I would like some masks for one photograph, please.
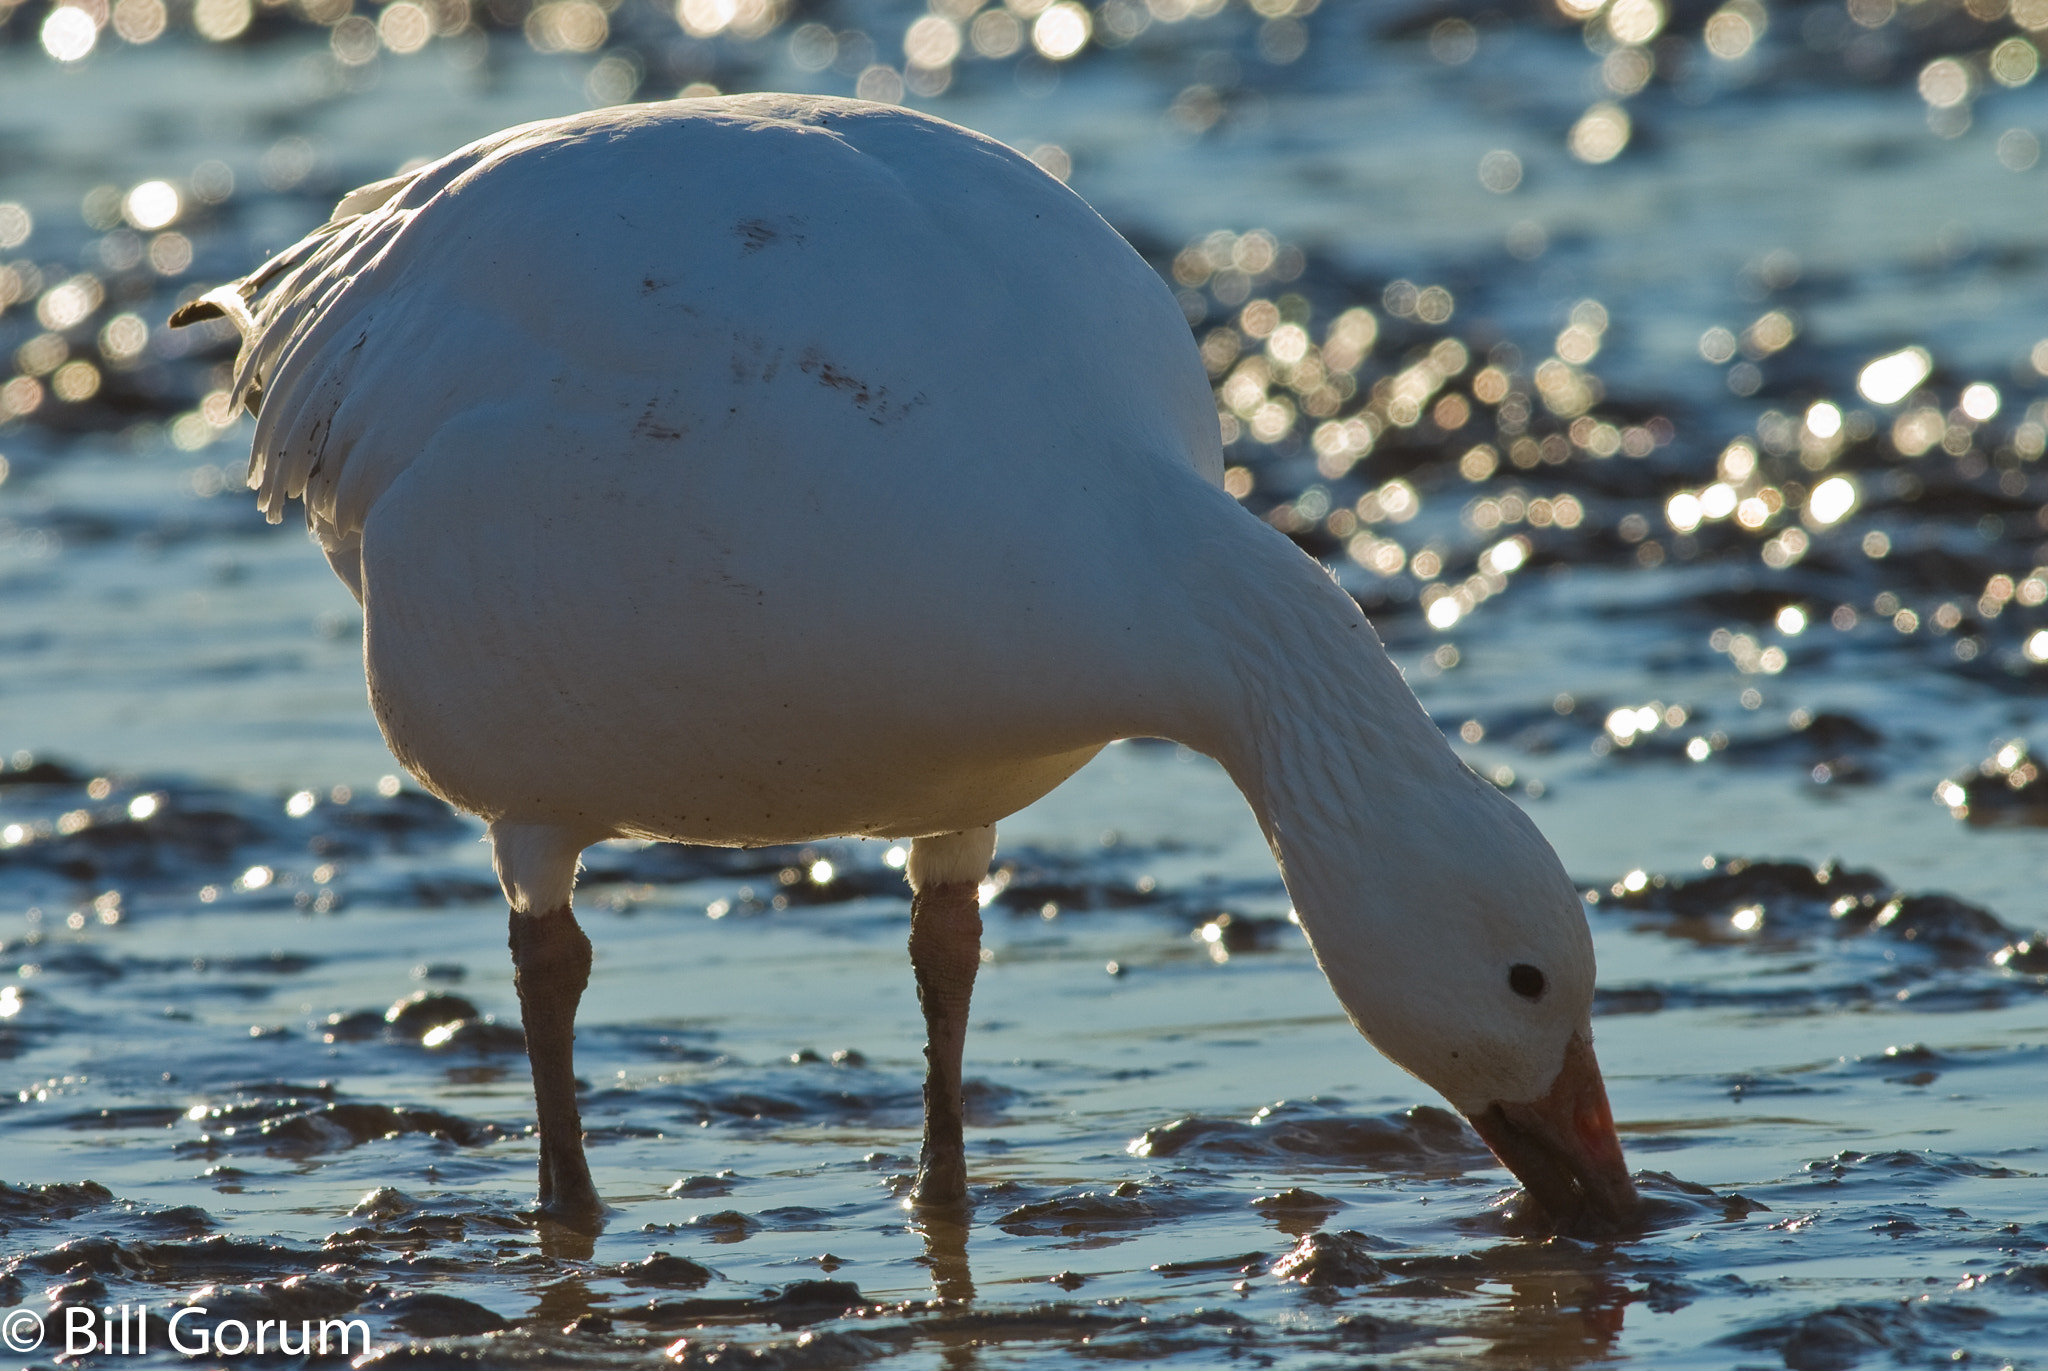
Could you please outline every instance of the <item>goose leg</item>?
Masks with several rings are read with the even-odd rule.
[[[574,1227],[593,1228],[603,1213],[584,1155],[573,1061],[574,1019],[592,964],[592,945],[572,915],[569,897],[581,844],[552,827],[493,824],[491,832],[498,871],[512,907],[509,941],[535,1093],[540,1141],[538,1208],[543,1214]]]
[[[967,1198],[963,1132],[962,1059],[972,991],[980,957],[979,887],[994,851],[995,829],[984,828],[914,840],[907,865],[913,892],[910,954],[927,1032],[924,1137],[912,1200],[916,1205],[965,1208]]]
[[[534,1084],[540,1139],[538,1207],[544,1212],[570,1219],[595,1215],[601,1207],[584,1158],[573,1061],[574,1017],[592,965],[591,945],[567,905],[542,914],[511,913],[509,940],[515,967],[515,979]]]

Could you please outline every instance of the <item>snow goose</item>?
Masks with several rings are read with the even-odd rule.
[[[257,416],[249,481],[273,522],[296,497],[337,574],[363,605],[369,698],[392,752],[427,789],[486,820],[511,914],[511,944],[536,1093],[541,1211],[588,1228],[603,1214],[584,1158],[572,1065],[573,1022],[592,952],[570,909],[579,851],[612,836],[747,846],[853,834],[910,839],[911,959],[928,1030],[925,1133],[915,1201],[956,1210],[966,1202],[959,1067],[981,931],[976,896],[1001,818],[1046,793],[1118,737],[1172,738],[1220,760],[1256,810],[1323,971],[1362,1034],[1461,1109],[1554,1222],[1583,1230],[1627,1226],[1638,1207],[1590,1042],[1594,956],[1579,895],[1530,819],[1458,760],[1400,678],[1357,606],[1315,563],[1225,495],[1216,411],[1199,357],[1171,293],[1129,246],[1066,187],[999,143],[909,110],[836,99],[759,95],[618,108],[511,129],[343,199],[330,222],[247,277],[184,307],[172,322],[227,315],[243,334],[234,391]]]

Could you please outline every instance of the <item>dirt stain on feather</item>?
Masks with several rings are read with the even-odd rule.
[[[735,225],[734,232],[741,239],[744,253],[752,254],[780,239],[786,238],[800,247],[806,238],[793,227],[802,220],[787,221],[779,227],[764,219],[752,218],[741,221]]]
[[[635,425],[633,432],[636,437],[649,438],[664,441],[679,441],[684,435],[684,429],[665,424],[655,419],[659,400],[650,400],[649,404]]]
[[[900,421],[913,409],[927,403],[927,397],[921,392],[913,395],[908,401],[890,401],[888,387],[873,386],[841,370],[814,348],[809,348],[800,356],[799,367],[805,374],[813,376],[821,385],[848,395],[855,407],[865,413],[871,422],[880,425]]]

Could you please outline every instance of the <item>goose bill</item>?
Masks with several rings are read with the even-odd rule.
[[[1609,1232],[1630,1227],[1637,1219],[1639,1200],[1620,1147],[1604,1085],[1592,1047],[1583,1035],[1575,1035],[1567,1048],[1564,1064],[1548,1093],[1534,1101],[1516,1103],[1497,1101],[1469,1121],[1557,1229],[1579,1233]]]

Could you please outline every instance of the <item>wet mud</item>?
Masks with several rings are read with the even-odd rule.
[[[1629,1346],[1624,1331],[1708,1307],[1717,1326],[1701,1357],[1771,1351],[1795,1368],[2025,1343],[2042,1328],[2038,1145],[1790,1148],[1782,1168],[1703,1185],[1744,1129],[1840,1117],[1845,1096],[1884,1111],[1899,1094],[1992,1093],[2041,1069],[2043,1048],[1908,1040],[1941,1019],[2039,1009],[2048,976],[2029,971],[2030,933],[1989,909],[1840,865],[1721,857],[1695,872],[1629,872],[1585,885],[1588,913],[1602,937],[1662,948],[1662,975],[1607,974],[1596,1007],[1602,1041],[1666,1019],[1793,1023],[1814,1015],[1914,1015],[1886,1046],[1836,1059],[1677,1077],[1743,1115],[1667,1125],[1622,1111],[1646,1206],[1641,1234],[1598,1243],[1546,1236],[1518,1217],[1513,1185],[1460,1118],[1430,1103],[1385,1110],[1323,1095],[1165,1117],[1119,1108],[1113,1080],[1088,1091],[1108,1124],[1059,1125],[1077,1066],[1015,1062],[970,1089],[974,1227],[953,1229],[903,1210],[920,1109],[914,1039],[756,1056],[706,1024],[594,1023],[579,1037],[593,1159],[617,1210],[595,1243],[526,1213],[533,1149],[520,1034],[488,1009],[508,1001],[501,968],[371,955],[368,980],[429,982],[378,1002],[279,1012],[371,920],[482,920],[491,910],[466,821],[411,793],[312,803],[160,778],[115,784],[65,763],[32,761],[5,773],[0,818],[20,832],[0,868],[10,900],[35,903],[38,927],[8,943],[16,1004],[2,1031],[16,1072],[52,1069],[0,1114],[17,1145],[88,1175],[112,1157],[141,1182],[129,1194],[96,1179],[0,1188],[0,1289],[58,1329],[70,1309],[145,1306],[158,1347],[174,1314],[186,1346],[202,1332],[361,1320],[377,1361],[838,1366],[982,1349],[1128,1359],[1427,1355],[1479,1339],[1597,1355]],[[1290,930],[1272,877],[1180,882],[1142,875],[1181,845],[1119,842],[1095,854],[1029,848],[1003,855],[992,892],[994,968],[1034,963],[1040,928],[1065,938],[1048,970],[1103,987],[1184,975],[1315,974],[1297,935],[1203,936],[1225,919]],[[900,938],[908,903],[881,843],[730,854],[614,846],[592,859],[617,905],[592,900],[599,946],[739,934],[751,945],[817,944]],[[1948,1274],[1910,1299],[1802,1304],[1769,1270],[1794,1240],[1844,1261],[1870,1241]],[[153,1080],[114,1061],[59,1075],[160,1012],[201,1047]],[[154,929],[254,930],[319,950],[168,957],[136,944]],[[254,1199],[326,1170],[393,1179],[283,1216]],[[644,1171],[709,1155],[735,1165],[651,1185]],[[1106,977],[1093,954],[1112,942],[1126,970]],[[148,838],[87,839],[99,819]],[[281,1075],[234,1081],[259,1058]],[[256,1024],[221,1028],[223,1005]]]

